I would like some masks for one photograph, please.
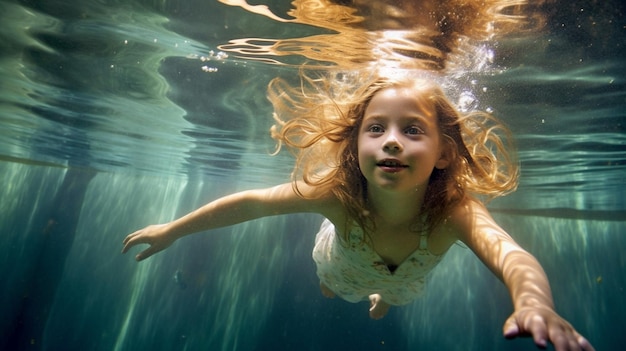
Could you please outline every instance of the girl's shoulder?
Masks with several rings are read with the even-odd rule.
[[[487,231],[499,231],[501,230],[491,215],[486,207],[482,202],[475,198],[468,196],[451,208],[448,215],[444,221],[448,231],[454,235],[459,240],[465,242],[472,241],[476,233]]]
[[[307,205],[311,211],[321,214],[337,226],[338,224],[347,222],[348,214],[344,206],[332,191],[324,190],[319,187],[310,185],[303,182],[299,181],[291,184],[290,185],[296,196],[302,199]]]
[[[453,223],[458,225],[462,225],[468,222],[472,222],[477,219],[477,216],[486,216],[490,218],[489,212],[483,203],[479,200],[471,196],[465,196],[462,200],[450,208],[447,219]]]
[[[478,199],[468,196],[466,197],[448,209],[448,213],[432,230],[430,234],[429,246],[433,252],[444,252],[452,245],[459,240],[465,242],[467,237],[476,227],[477,222],[481,222],[487,218],[491,219],[487,209]]]

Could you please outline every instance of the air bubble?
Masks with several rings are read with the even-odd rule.
[[[214,73],[218,71],[218,68],[214,67],[204,66],[202,67],[202,71],[209,73]]]
[[[473,110],[475,110],[478,106],[478,101],[474,95],[470,92],[469,91],[465,91],[460,94],[458,102],[458,106],[460,111],[463,112],[467,112]]]

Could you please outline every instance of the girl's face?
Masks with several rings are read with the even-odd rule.
[[[442,169],[448,166],[448,162],[437,122],[437,117],[434,110],[424,100],[416,97],[418,93],[413,89],[401,87],[384,89],[374,95],[365,111],[363,119],[358,136],[358,160],[361,171],[368,183],[369,191],[376,189],[397,192],[408,192],[420,189],[424,190],[428,184],[429,178],[434,168]]]

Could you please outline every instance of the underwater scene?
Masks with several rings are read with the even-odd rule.
[[[556,310],[599,350],[621,350],[626,343],[626,5],[621,1],[486,1],[506,3],[496,21],[485,24],[478,13],[454,17],[446,2],[333,0],[111,0],[0,0],[0,276],[0,350],[536,350],[532,338],[504,339],[501,327],[513,310],[507,287],[463,244],[454,244],[431,274],[424,296],[405,306],[393,307],[381,321],[368,318],[368,302],[352,303],[322,296],[311,251],[323,218],[314,214],[292,214],[264,218],[188,236],[143,262],[133,260],[142,247],[121,254],[124,237],[146,225],[169,222],[217,198],[238,191],[272,186],[290,181],[295,159],[287,149],[278,152],[269,130],[275,123],[267,85],[277,76],[297,84],[303,66],[315,72],[363,70],[400,72],[414,70],[432,71],[460,111],[483,110],[493,114],[511,128],[522,173],[517,191],[486,204],[496,220],[516,241],[538,259],[550,280]],[[429,13],[442,13],[438,23],[456,34],[447,38],[431,28],[412,26],[427,5]],[[479,27],[500,29],[503,35],[486,35]],[[331,17],[320,9],[340,9]]]

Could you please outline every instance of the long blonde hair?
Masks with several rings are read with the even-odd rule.
[[[294,153],[296,160],[292,177],[296,191],[304,196],[297,188],[297,180],[317,188],[315,196],[324,196],[331,193],[342,203],[351,219],[364,229],[372,229],[375,224],[369,215],[367,200],[367,183],[359,168],[357,144],[358,134],[366,108],[375,94],[384,89],[395,87],[408,87],[415,91],[416,97],[436,112],[439,130],[448,148],[450,164],[444,170],[434,169],[430,179],[421,211],[426,221],[424,228],[428,233],[446,216],[450,208],[469,194],[480,196],[485,200],[511,192],[517,187],[518,171],[511,135],[507,128],[489,114],[477,111],[462,115],[454,107],[437,83],[429,79],[413,78],[364,77],[365,73],[349,76],[340,74],[325,75],[315,78],[302,74],[301,84],[293,86],[278,77],[269,84],[268,96],[274,107],[276,124],[272,127],[271,134],[277,142],[277,152],[285,145]]]

